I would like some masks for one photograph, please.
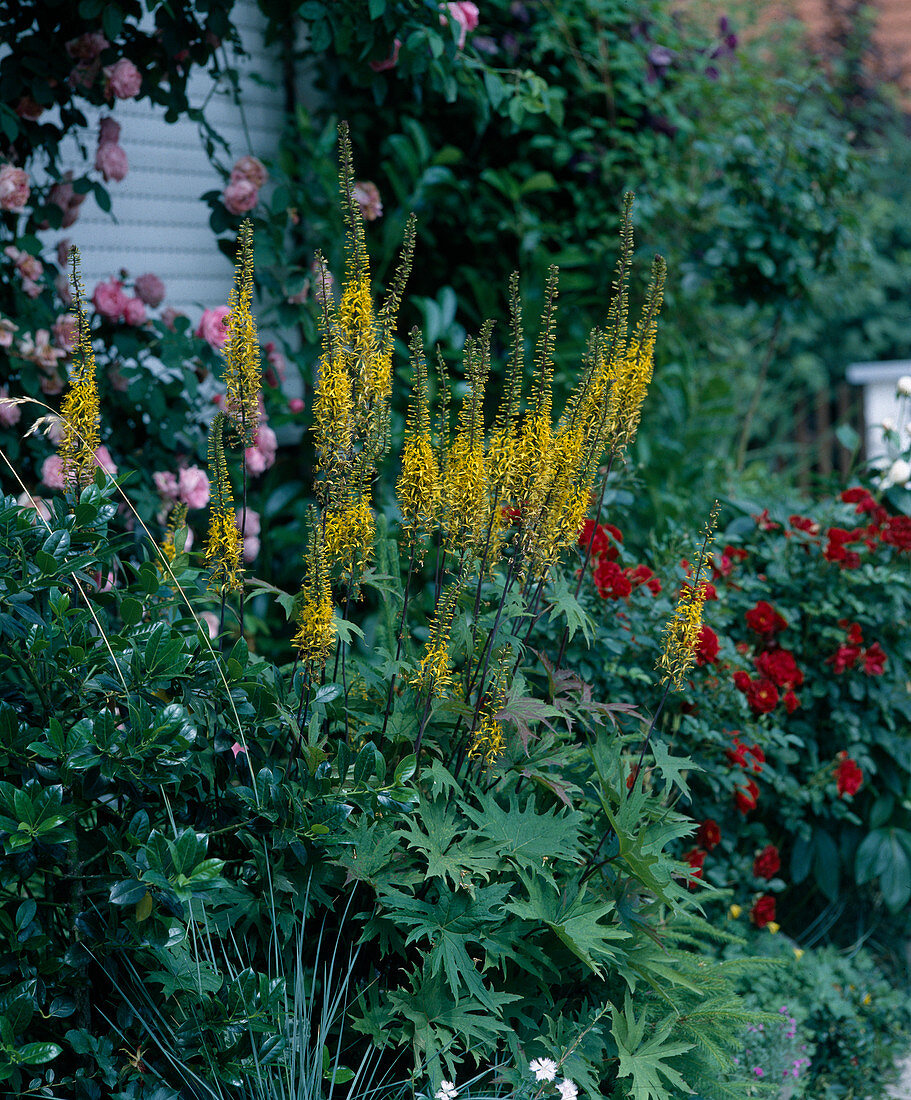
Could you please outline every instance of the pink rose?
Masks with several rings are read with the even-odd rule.
[[[238,160],[232,169],[230,178],[232,182],[242,179],[249,181],[257,189],[261,188],[268,179],[268,173],[265,167],[259,159],[250,155],[246,155]]]
[[[56,247],[56,257],[58,266],[65,269],[69,263],[69,252],[71,245],[70,238],[62,238],[58,243]]]
[[[367,181],[358,181],[354,183],[353,196],[359,207],[363,218],[368,221],[372,221],[382,216],[383,208],[381,197],[378,188],[374,183]]]
[[[140,92],[142,80],[141,75],[134,63],[122,57],[112,66],[108,66],[103,70],[106,78],[105,94],[109,100],[112,95],[119,99],[128,99],[137,96]]]
[[[165,327],[172,331],[176,331],[175,320],[186,315],[172,307],[168,307],[162,311],[161,320]]]
[[[237,510],[235,520],[237,528],[242,533],[245,538],[252,536],[259,536],[261,533],[261,517],[257,512],[251,509],[243,507]]]
[[[152,474],[153,481],[158,492],[167,500],[176,501],[179,493],[179,486],[177,478],[171,471],[157,471]]]
[[[112,117],[105,117],[100,120],[99,128],[98,143],[99,146],[107,143],[114,144],[118,144],[121,131],[121,126]]]
[[[194,335],[207,341],[213,348],[222,349],[226,343],[227,337],[226,323],[230,312],[227,306],[219,306],[205,310]]]
[[[74,191],[72,184],[73,173],[69,171],[64,174],[62,180],[51,187],[48,196],[48,201],[59,207],[63,212],[61,223],[61,228],[68,228],[77,220],[80,208],[86,197],[86,194],[79,194]],[[61,260],[58,250],[58,261],[62,267],[67,264],[66,254]]]
[[[210,640],[214,640],[218,637],[219,621],[218,617],[215,613],[208,611],[201,611],[199,617],[206,626]]]
[[[102,175],[105,180],[118,182],[124,179],[128,172],[128,161],[126,153],[122,146],[108,141],[98,146],[95,159],[95,167]]]
[[[259,476],[274,464],[277,447],[277,439],[273,430],[267,425],[261,424],[257,430],[253,446],[245,449],[245,457],[248,470],[252,476]]]
[[[118,469],[111,456],[106,446],[102,444],[94,451],[94,460],[96,465],[103,469],[112,477],[117,477]]]
[[[77,38],[68,41],[65,45],[66,52],[73,60],[85,62],[93,62],[110,44],[107,39],[99,32],[87,32]]]
[[[165,296],[165,285],[159,277],[152,273],[145,273],[134,280],[134,290],[139,299],[152,308],[158,308]]]
[[[56,276],[54,283],[55,289],[62,304],[68,306],[72,303],[72,291],[68,278],[65,274],[61,273]]]
[[[254,208],[258,201],[259,193],[257,187],[249,180],[245,178],[231,179],[222,196],[222,200],[225,207],[229,212],[235,215],[241,215]]]
[[[47,457],[44,461],[41,468],[41,479],[48,488],[55,489],[62,489],[66,486],[63,471],[63,461],[58,455],[54,454]]]
[[[254,561],[260,550],[260,539],[256,536],[250,536],[244,537],[242,550],[243,560],[247,563]]]
[[[18,326],[11,321],[5,318],[0,318],[0,348],[8,348],[12,346],[14,339],[14,335],[18,330]]]
[[[106,282],[97,285],[91,299],[95,309],[101,316],[110,321],[119,321],[123,316],[128,299],[123,290],[122,283],[113,278]]]
[[[12,427],[21,419],[21,411],[18,405],[5,403],[9,398],[9,391],[7,385],[0,388],[0,424],[4,427]]]
[[[372,71],[378,73],[392,69],[397,65],[402,42],[399,38],[395,38],[392,51],[386,58],[369,62],[368,64]]]
[[[197,467],[186,467],[179,472],[178,487],[179,498],[190,509],[197,509],[205,507],[209,503],[210,495],[210,484],[206,472]]]
[[[300,398],[292,398],[288,404],[289,410],[293,413],[299,413],[303,411],[305,407],[305,402]]]
[[[40,387],[43,393],[48,396],[53,396],[63,392],[64,385],[63,380],[56,371],[52,373],[44,376],[40,379]]]
[[[77,323],[74,317],[68,313],[57,317],[52,329],[52,335],[54,343],[65,352],[71,352],[75,347],[78,337]]]
[[[479,24],[479,10],[477,5],[469,0],[458,0],[458,2],[450,2],[445,5],[447,11],[459,28],[458,49],[464,48],[467,33],[474,30]],[[441,25],[448,25],[448,19],[445,14],[440,14]]]
[[[25,171],[7,163],[0,168],[0,210],[19,211],[27,204],[30,194],[29,178]]]
[[[40,105],[30,96],[26,95],[21,98],[16,104],[14,109],[18,116],[28,121],[37,121],[43,112],[44,108]]]
[[[124,307],[124,320],[126,324],[137,326],[144,324],[147,318],[145,306],[142,300],[138,297],[134,297],[126,300]]]

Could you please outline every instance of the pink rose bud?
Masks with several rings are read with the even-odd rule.
[[[178,487],[179,498],[190,509],[197,509],[205,507],[209,503],[210,495],[210,485],[208,476],[205,471],[197,467],[186,467],[179,472]]]
[[[239,216],[254,208],[258,201],[259,194],[258,189],[250,180],[243,178],[231,180],[223,193],[222,200],[224,205],[230,213]]]
[[[249,181],[257,189],[261,188],[268,179],[268,173],[265,167],[259,159],[250,154],[239,159],[232,168],[231,177],[232,182],[242,179]]]
[[[91,299],[95,309],[105,319],[116,322],[123,318],[127,303],[129,300],[123,290],[121,282],[113,278],[105,283],[101,283],[96,287]]]
[[[97,150],[95,160],[95,169],[101,172],[105,181],[113,181],[118,182],[124,179],[128,172],[128,161],[126,153],[122,146],[114,143],[107,142],[100,145]]]
[[[107,98],[113,96],[119,99],[126,99],[133,98],[139,94],[142,81],[141,74],[132,61],[122,58],[113,65],[105,68],[104,73],[107,80],[105,88],[105,94]]]
[[[109,143],[114,144],[118,144],[121,131],[121,126],[112,117],[103,117],[100,122],[99,126],[98,145]]]
[[[230,312],[227,306],[219,306],[205,310],[195,331],[195,335],[203,339],[216,349],[222,349],[226,343],[227,337],[226,323]]]
[[[0,168],[0,209],[10,211],[20,211],[27,204],[30,194],[29,178],[25,171],[7,163]]]
[[[165,286],[162,280],[156,275],[152,273],[146,273],[135,279],[134,286],[135,293],[141,301],[153,308],[158,308],[165,296]]]
[[[397,64],[402,43],[399,38],[395,38],[391,53],[385,59],[370,61],[368,64],[372,71],[378,73],[393,69]]]
[[[293,413],[299,413],[305,410],[305,402],[300,398],[292,398],[288,404],[289,410]]]
[[[445,5],[448,12],[459,29],[458,48],[463,48],[465,44],[467,33],[474,30],[478,26],[479,20],[479,10],[476,4],[467,0],[459,0],[459,2],[450,2]],[[440,21],[442,25],[448,25],[447,15],[440,14]]]

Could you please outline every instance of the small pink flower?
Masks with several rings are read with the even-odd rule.
[[[247,563],[253,562],[259,554],[261,544],[259,537],[252,535],[248,535],[243,540],[243,546],[242,550],[243,560]]]
[[[118,144],[121,131],[121,126],[112,117],[105,117],[100,120],[99,126],[98,143],[99,147],[104,144]]]
[[[48,202],[56,205],[63,211],[61,227],[68,228],[77,220],[80,208],[86,197],[85,194],[76,193],[72,185],[73,173],[69,171],[64,174],[62,180],[54,184],[50,189],[48,196]],[[65,267],[68,263],[68,257],[65,252],[62,258],[58,247],[58,262],[61,267]],[[67,240],[67,249],[70,244]]]
[[[123,318],[128,298],[124,292],[122,283],[118,280],[112,278],[108,281],[97,285],[91,299],[95,309],[104,319],[117,322]]]
[[[395,38],[392,51],[385,59],[370,61],[368,64],[372,71],[379,73],[393,69],[397,64],[402,43],[399,38]]]
[[[141,74],[133,62],[122,57],[112,66],[105,67],[104,74],[106,78],[105,95],[109,99],[113,96],[119,99],[126,99],[133,98],[139,94],[142,82]]]
[[[305,406],[303,399],[299,398],[292,398],[288,404],[289,410],[293,413],[299,413],[304,410]]]
[[[95,167],[102,175],[105,180],[118,182],[124,179],[128,172],[128,160],[125,150],[118,144],[106,142],[98,146],[95,159]]]
[[[222,200],[225,207],[230,213],[239,216],[254,208],[258,202],[259,194],[258,188],[249,180],[245,178],[238,178],[230,181],[222,195]]]
[[[251,155],[246,155],[238,160],[232,169],[231,178],[232,182],[242,179],[249,181],[257,189],[261,188],[268,179],[268,173],[265,167],[259,159]]]
[[[285,379],[286,371],[286,359],[282,352],[278,349],[273,341],[269,341],[263,347],[269,367],[264,373],[264,382],[273,387],[277,387]]]
[[[445,4],[448,13],[459,28],[458,49],[464,48],[467,34],[478,26],[479,20],[479,10],[477,5],[469,0],[458,0],[458,2],[450,2]],[[447,15],[440,13],[440,25],[448,25]]]
[[[246,754],[246,749],[238,742],[236,742],[231,746],[231,750],[235,758],[242,754]]]
[[[74,349],[78,336],[76,319],[70,314],[64,314],[57,317],[52,329],[53,340],[57,347],[68,353]]]
[[[172,471],[157,471],[152,474],[153,482],[159,494],[167,500],[174,501],[178,500],[179,488],[178,479]]]
[[[63,461],[58,455],[54,454],[48,456],[42,464],[41,471],[41,480],[48,488],[55,489],[64,489],[65,483],[63,469]]]
[[[136,278],[134,282],[134,290],[139,299],[152,308],[157,308],[163,300],[166,292],[164,283],[158,276],[152,273],[146,273]]]
[[[114,587],[115,575],[113,571],[110,571],[102,584],[103,574],[100,570],[94,574],[95,584],[95,590],[102,593],[110,591]]]
[[[147,319],[145,306],[142,300],[138,297],[128,298],[124,305],[124,319],[125,323],[130,325],[139,326],[145,323]]]
[[[187,467],[180,471],[178,481],[178,489],[179,499],[191,509],[197,509],[205,507],[209,503],[210,495],[210,488],[209,479],[205,471],[197,467]]]
[[[94,455],[95,464],[103,469],[112,477],[117,477],[118,469],[111,456],[106,446],[102,444],[95,450]]]
[[[214,348],[222,349],[226,343],[227,335],[226,323],[230,312],[227,306],[219,306],[205,310],[194,335],[205,340]]]
[[[383,208],[381,197],[377,186],[369,181],[358,181],[354,183],[353,196],[359,207],[363,218],[368,221],[373,221],[382,216]]]
[[[261,533],[261,517],[257,512],[251,509],[242,507],[237,511],[235,519],[236,525],[239,531],[241,531],[244,537],[254,536],[258,537]]]
[[[12,260],[21,278],[25,281],[33,281],[38,279],[42,276],[44,269],[43,265],[39,259],[31,254],[14,246],[10,245],[4,248],[4,254]]]
[[[20,211],[27,204],[30,194],[29,178],[25,171],[7,163],[0,168],[0,209],[10,211]]]
[[[268,425],[262,424],[258,427],[253,447],[246,448],[245,455],[248,470],[252,476],[259,476],[274,464],[277,448],[277,439],[273,430]]]
[[[7,427],[12,427],[21,419],[21,411],[18,405],[4,403],[4,399],[9,399],[9,391],[7,385],[0,388],[0,426]]]
[[[18,326],[11,321],[5,318],[0,318],[0,348],[8,348],[12,346],[14,339],[14,335],[18,330]]]
[[[96,32],[87,32],[77,38],[68,41],[65,45],[66,52],[74,61],[91,62],[97,59],[100,55],[110,44],[103,34]]]
[[[217,615],[210,611],[202,611],[199,616],[205,624],[211,641],[218,637],[219,620]]]

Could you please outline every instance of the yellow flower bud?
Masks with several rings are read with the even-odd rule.
[[[740,905],[734,904],[729,907],[729,916],[735,919],[739,918],[742,913],[742,908]]]

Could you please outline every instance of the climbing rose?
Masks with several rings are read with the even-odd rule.
[[[230,181],[222,195],[222,200],[226,209],[232,214],[239,216],[249,211],[255,207],[258,201],[259,193],[258,188],[247,178],[238,178]]]
[[[112,66],[105,67],[104,74],[106,78],[105,93],[106,97],[110,99],[112,95],[119,99],[128,99],[137,96],[140,92],[142,81],[141,74],[133,62],[122,57]]]
[[[245,449],[245,456],[248,470],[252,476],[258,476],[274,464],[277,448],[277,439],[273,430],[267,425],[261,424],[257,430],[253,446]]]
[[[838,754],[839,760],[836,771],[836,783],[838,796],[843,798],[847,795],[853,796],[859,789],[863,782],[863,773],[855,761],[843,751]]]
[[[759,897],[754,904],[750,911],[750,919],[757,928],[762,928],[775,921],[776,912],[775,909],[775,898],[771,895],[766,894]]]
[[[4,403],[0,400],[0,426],[7,427],[12,427],[21,419],[21,411],[18,405]],[[8,399],[9,397],[9,391],[7,385],[0,388],[0,399]]]
[[[358,181],[354,183],[353,196],[360,209],[361,214],[366,221],[373,221],[382,216],[383,212],[383,206],[380,194],[376,185],[369,181]]]
[[[719,653],[719,640],[714,631],[704,623],[699,634],[696,649],[696,658],[699,665],[714,663]]]
[[[128,300],[120,281],[113,278],[108,281],[97,285],[91,299],[96,311],[104,318],[111,321],[118,321],[122,319]]]
[[[125,178],[128,172],[128,161],[126,153],[121,145],[109,142],[105,142],[98,146],[95,159],[95,167],[102,175],[105,181],[119,182]]]
[[[205,310],[195,331],[195,335],[205,340],[214,348],[219,349],[223,348],[227,339],[227,331],[225,325],[230,312],[227,306],[219,306]]]
[[[688,863],[695,878],[703,878],[703,867],[707,852],[695,848],[684,854],[682,858],[684,862]]]
[[[138,326],[144,324],[147,318],[146,315],[145,305],[139,297],[128,298],[124,306],[124,320],[126,324]]]
[[[745,616],[747,625],[755,632],[761,634],[774,634],[786,628],[788,622],[766,601],[759,600],[754,608],[747,611]]]
[[[257,189],[261,188],[266,182],[268,178],[268,173],[265,167],[259,159],[251,155],[245,155],[236,162],[231,173],[231,181],[236,181],[242,179],[249,181]]]
[[[801,686],[804,679],[802,671],[797,667],[793,653],[785,649],[776,649],[763,652],[756,658],[756,666],[760,675],[771,681],[779,687],[793,688]]]
[[[751,778],[745,786],[736,788],[734,794],[735,802],[740,813],[745,815],[750,811],[756,808],[758,801],[759,788]]]
[[[911,516],[890,516],[881,535],[881,542],[894,546],[901,551],[911,551]]]
[[[188,509],[197,509],[205,507],[209,503],[210,495],[210,485],[208,475],[200,468],[194,466],[182,469],[179,474],[177,483],[179,499],[187,505]]]
[[[713,850],[720,842],[721,838],[721,832],[718,823],[713,819],[707,819],[701,823],[696,835],[696,840],[698,844],[709,851]]]
[[[769,844],[756,856],[753,866],[753,875],[770,880],[780,869],[781,864],[779,850],[773,845]]]
[[[30,194],[28,174],[22,169],[6,163],[0,170],[0,210],[19,211],[27,204]]]
[[[134,290],[139,299],[147,305],[153,308],[159,307],[165,296],[165,285],[159,277],[152,273],[146,273],[136,278],[134,284]]]
[[[477,5],[469,0],[457,0],[457,2],[448,2],[445,6],[449,14],[459,28],[458,48],[460,49],[464,47],[468,33],[476,28],[479,22],[479,10]],[[444,26],[448,24],[447,14],[440,13],[440,23]]]

